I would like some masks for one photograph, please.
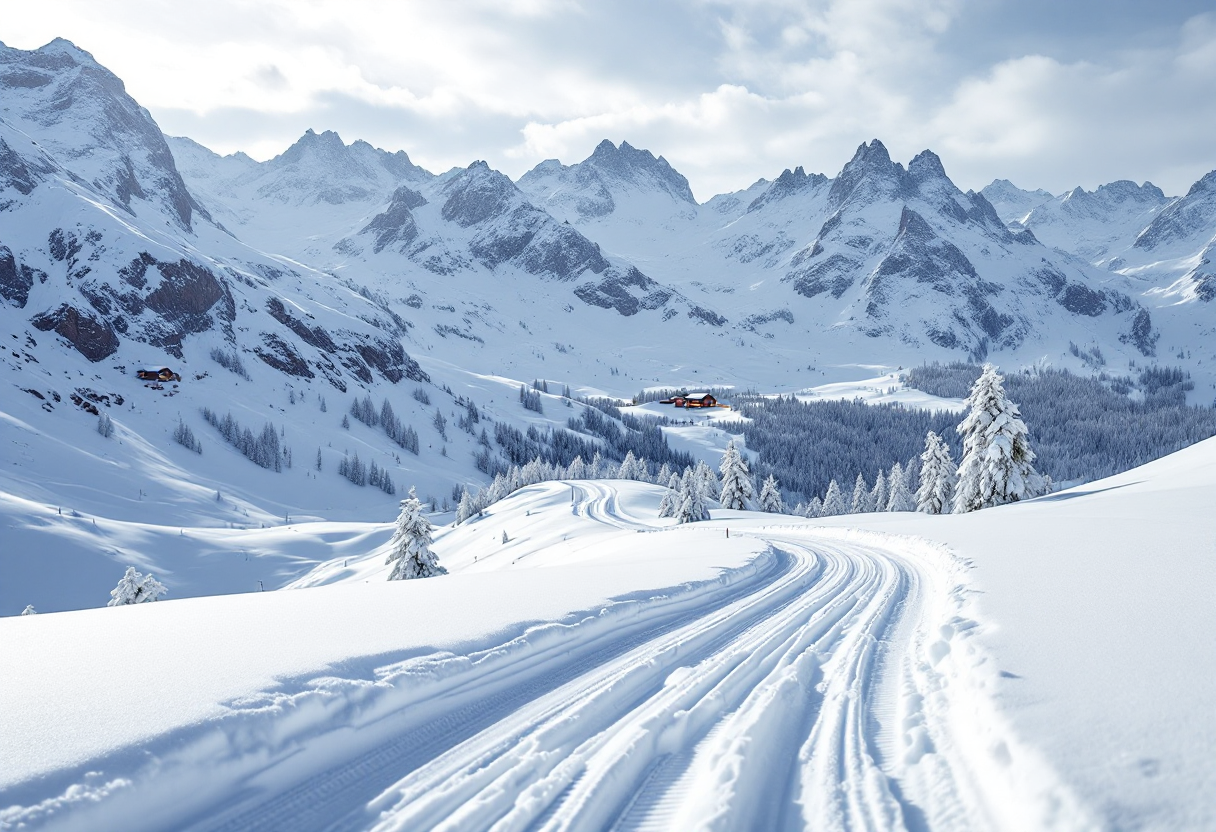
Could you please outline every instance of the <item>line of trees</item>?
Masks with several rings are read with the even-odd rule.
[[[992,365],[985,365],[966,399],[967,413],[955,430],[963,439],[963,459],[956,470],[948,444],[933,430],[926,434],[924,450],[919,458],[918,478],[896,462],[885,476],[880,470],[871,489],[864,476],[858,473],[850,500],[846,498],[836,479],[831,480],[822,500],[815,496],[808,504],[799,504],[793,512],[810,518],[877,511],[920,511],[931,514],[962,513],[1039,496],[1051,490],[1051,479],[1040,474],[1034,466],[1036,456],[1030,447],[1028,430],[1017,407],[1004,392],[1003,378]]]
[[[379,409],[375,408],[370,395],[366,395],[361,399],[356,397],[351,404],[350,415],[371,428],[380,428],[399,446],[415,455],[419,455],[419,443],[418,434],[412,426],[406,425],[397,417],[388,399],[384,399]]]
[[[253,462],[261,467],[280,473],[284,466],[291,468],[291,449],[280,442],[280,433],[271,422],[267,422],[260,433],[256,435],[247,427],[243,427],[235,420],[230,412],[221,418],[209,408],[204,407],[202,411],[203,419],[213,426],[225,440]]]

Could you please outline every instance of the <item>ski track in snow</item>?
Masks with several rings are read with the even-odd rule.
[[[969,684],[967,662],[954,661],[969,624],[955,616],[959,589],[948,563],[870,535],[843,536],[799,526],[752,527],[731,532],[763,538],[770,547],[749,574],[606,612],[571,626],[546,629],[479,657],[427,657],[397,700],[353,700],[318,717],[302,709],[293,716],[316,723],[293,737],[289,730],[247,755],[196,742],[97,808],[103,818],[126,817],[125,827],[220,832],[243,830],[544,830],[881,830],[1082,829],[1091,824],[1069,795],[1012,736],[1003,735],[980,685]],[[719,531],[722,521],[662,530],[623,513],[610,483],[578,482],[577,513],[627,532],[667,534],[675,545],[694,545],[698,534]],[[97,828],[98,815],[88,811],[47,817],[46,828]],[[131,810],[146,808],[132,824]]]

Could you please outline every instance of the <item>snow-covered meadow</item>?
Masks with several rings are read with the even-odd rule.
[[[964,515],[872,514],[809,521],[715,509],[713,521],[676,527],[655,518],[661,488],[622,480],[542,484],[518,492],[473,522],[439,530],[434,548],[451,575],[422,581],[386,582],[385,545],[325,562],[290,590],[1,619],[5,823],[55,829],[162,829],[265,828],[377,828],[489,828],[496,819],[532,820],[547,828],[740,827],[741,819],[897,828],[996,829],[1200,829],[1216,821],[1213,766],[1216,620],[1207,601],[1216,582],[1216,521],[1208,509],[1216,484],[1216,439],[1129,473],[1041,499]],[[803,714],[792,734],[766,724],[774,697]],[[874,632],[869,653],[836,642],[856,632]],[[821,640],[818,650],[790,649],[809,636]]]

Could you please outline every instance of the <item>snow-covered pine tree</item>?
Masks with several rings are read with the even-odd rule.
[[[38,614],[32,604],[26,606],[26,607],[21,614],[23,616],[34,615]]]
[[[823,516],[822,507],[822,502],[818,496],[813,496],[806,506],[805,517],[812,519]]]
[[[697,463],[694,473],[701,483],[701,491],[702,497],[715,500],[719,498],[721,484],[718,477],[708,465],[702,460]]]
[[[872,507],[871,511],[884,511],[889,502],[889,491],[886,475],[881,469],[877,474],[873,490],[872,490],[869,502]]]
[[[775,475],[769,474],[762,487],[759,497],[759,506],[761,511],[772,513],[784,513],[785,508]]]
[[[848,513],[848,508],[845,503],[841,490],[835,479],[831,479],[830,483],[822,504],[820,515],[824,517],[842,515]]]
[[[892,467],[889,479],[889,498],[885,510],[891,512],[914,511],[916,504],[903,472],[903,466],[897,461]]]
[[[664,462],[657,473],[655,482],[659,484],[667,484],[674,472],[670,464],[666,462]]]
[[[1035,455],[1029,446],[1027,427],[1021,419],[1018,406],[1008,399],[1003,388],[1003,378],[992,364],[985,364],[966,401],[970,411],[956,429],[963,438],[963,451],[953,509],[953,513],[963,513],[1034,497],[1044,493],[1045,481],[1032,465]]]
[[[723,509],[746,510],[750,501],[754,498],[755,494],[746,460],[738,451],[733,438],[728,444],[720,464],[721,482],[719,499]]]
[[[668,479],[666,492],[660,503],[658,514],[659,518],[673,517],[680,504],[680,479],[679,475],[672,473]]]
[[[115,588],[111,592],[111,599],[106,606],[115,606],[135,604],[139,593],[143,576],[133,566],[129,566]]]
[[[167,593],[167,588],[150,574],[143,576],[132,566],[128,566],[124,575],[115,588],[111,593],[111,599],[106,606],[115,606],[135,604],[156,601],[163,595]]]
[[[791,513],[795,516],[801,516],[805,518],[808,506],[805,503],[799,502],[791,509]]]
[[[917,510],[924,513],[933,514],[949,513],[951,507],[957,471],[948,446],[935,432],[929,431],[926,436],[925,450],[921,457],[920,483],[916,494]]]
[[[408,498],[401,501],[401,510],[397,520],[395,532],[390,542],[390,550],[386,563],[395,563],[388,579],[397,580],[424,578],[445,574],[447,570],[438,564],[438,560],[430,548],[432,540],[432,525],[423,513],[421,502],[417,498],[415,489],[411,487]]]
[[[464,522],[477,512],[473,499],[467,489],[463,489],[456,512],[456,524],[458,525]]]
[[[632,450],[629,450],[621,464],[618,470],[617,478],[625,480],[634,480],[638,479],[637,472],[637,461]]]
[[[853,490],[850,508],[850,513],[866,513],[874,510],[870,502],[870,490],[863,474],[859,473]]]
[[[680,490],[678,496],[680,503],[675,515],[678,523],[690,523],[711,519],[704,502],[704,477],[700,472],[687,467],[680,483]],[[698,467],[706,467],[702,461]]]
[[[580,454],[576,455],[567,468],[566,478],[571,479],[583,479],[587,478],[587,467]]]
[[[604,461],[601,453],[597,449],[587,472],[587,478],[592,479],[598,479],[603,477]]]

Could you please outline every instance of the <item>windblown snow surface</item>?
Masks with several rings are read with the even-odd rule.
[[[808,521],[756,513],[715,511],[713,521],[677,527],[655,517],[661,489],[624,480],[548,483],[527,488],[462,527],[439,529],[435,547],[450,576],[414,582],[385,582],[384,547],[323,563],[286,590],[0,619],[1,821],[5,828],[102,830],[858,829],[957,830],[1209,829],[1216,826],[1216,655],[1214,494],[1216,439],[1133,471],[1032,502],[962,516],[876,515]]]

